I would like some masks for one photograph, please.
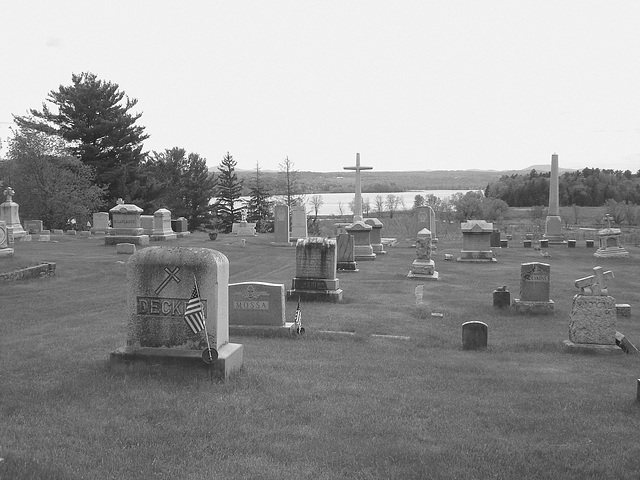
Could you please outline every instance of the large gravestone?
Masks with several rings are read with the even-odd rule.
[[[550,293],[550,265],[538,262],[521,263],[520,298],[514,300],[514,305],[516,312],[520,313],[543,314],[549,314],[553,312],[554,308],[554,301],[549,299]]]
[[[105,245],[116,245],[119,243],[132,243],[136,245],[149,245],[149,236],[144,234],[144,230],[141,226],[140,220],[142,209],[132,204],[125,204],[120,198],[117,205],[109,210],[112,217],[112,227],[107,233],[105,237]]]
[[[416,234],[425,228],[431,232],[432,238],[432,242],[435,243],[437,242],[436,231],[436,225],[435,212],[431,206],[419,206],[415,208],[416,222]]]
[[[177,236],[171,227],[171,212],[167,209],[158,209],[153,216],[153,231],[150,240],[155,241],[164,241],[177,240]]]
[[[30,234],[38,234],[42,233],[43,229],[43,224],[42,220],[26,220],[24,223],[24,229]]]
[[[612,216],[608,215],[604,218],[609,223],[608,228],[603,229],[598,231],[599,247],[593,255],[599,258],[621,258],[628,257],[629,253],[625,248],[621,246],[622,231],[618,228],[612,228],[611,225]]]
[[[292,246],[292,242],[290,240],[289,217],[289,207],[285,204],[278,204],[274,206],[274,245],[281,246]]]
[[[307,220],[306,209],[304,205],[296,205],[291,207],[291,231],[290,238],[295,240],[300,239],[306,238],[308,235],[307,224]]]
[[[432,247],[431,232],[425,228],[418,233],[416,241],[416,258],[413,262],[411,269],[407,277],[410,278],[416,278],[426,280],[438,280],[440,274],[435,269],[435,263],[431,257]]]
[[[19,205],[11,199],[16,192],[11,187],[7,187],[4,191],[4,195],[6,196],[6,201],[0,204],[0,220],[5,221],[7,228],[11,229],[12,233],[14,239],[20,239],[26,236],[27,232],[23,228],[20,222],[19,213]]]
[[[5,257],[9,257],[14,255],[14,249],[9,247],[9,241],[7,228],[5,220],[0,220],[0,258]]]
[[[231,335],[285,336],[292,335],[295,326],[295,322],[286,322],[285,313],[285,285],[261,282],[244,282],[229,284],[229,329]]]
[[[594,267],[594,275],[575,280],[575,286],[580,289],[580,293],[574,296],[570,317],[569,334],[569,341],[575,344],[615,345],[616,326],[617,316],[615,299],[608,295],[608,285],[614,276],[610,270],[606,272],[600,267]]]
[[[140,215],[140,225],[143,230],[143,234],[146,235],[150,236],[153,234],[154,226],[154,216],[152,215]]]
[[[171,247],[148,247],[133,254],[127,262],[127,273],[129,288],[127,300],[128,332],[126,346],[118,349],[111,354],[112,361],[178,364],[209,367],[219,377],[225,378],[242,367],[243,345],[229,343],[228,328],[228,288],[229,266],[227,257],[215,250],[203,248]],[[204,330],[194,333],[185,320],[191,299],[197,298],[195,285],[198,289],[209,339],[208,343]],[[204,356],[209,346],[217,351],[218,358],[212,363]]]
[[[358,272],[357,265],[355,258],[355,245],[353,236],[346,233],[338,234],[336,238],[337,248],[337,270],[342,271]]]
[[[366,218],[364,221],[365,225],[371,226],[370,239],[372,250],[375,255],[383,255],[387,253],[384,249],[382,242],[381,232],[384,225],[378,218]]]
[[[551,163],[549,189],[549,201],[548,214],[545,223],[545,231],[544,238],[548,240],[550,244],[566,244],[562,232],[562,221],[559,209],[559,178],[558,155],[553,153]]]
[[[366,225],[363,221],[357,221],[346,227],[346,232],[354,238],[355,250],[355,261],[368,261],[375,260],[376,256],[371,245],[370,235],[372,228],[370,225]]]
[[[491,240],[491,235],[493,231],[493,224],[482,220],[469,220],[461,225],[461,230],[463,237],[463,246],[460,257],[456,261],[463,262],[483,263],[490,262],[495,262],[496,260],[490,246]]]
[[[311,237],[303,239],[298,239],[296,246],[296,276],[292,282],[292,289],[287,291],[287,298],[293,300],[338,302],[342,300],[343,291],[339,287],[339,280],[336,276],[337,267],[336,256],[336,240],[319,237]]]
[[[93,224],[90,231],[95,234],[106,234],[110,227],[109,224],[109,212],[97,212],[93,214]]]

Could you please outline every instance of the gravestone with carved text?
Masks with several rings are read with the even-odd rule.
[[[248,335],[269,336],[290,335],[293,331],[295,323],[286,321],[285,314],[285,285],[263,282],[241,282],[229,284],[229,327],[231,335]]]
[[[338,302],[342,300],[343,291],[339,287],[339,280],[336,275],[337,270],[336,251],[336,240],[322,237],[310,237],[303,239],[298,239],[296,246],[296,276],[292,282],[292,289],[287,291],[287,298],[293,300]]]
[[[514,305],[516,312],[520,313],[543,314],[549,314],[553,312],[554,308],[554,302],[550,298],[550,265],[538,262],[521,263],[520,292],[520,297],[514,300]]]

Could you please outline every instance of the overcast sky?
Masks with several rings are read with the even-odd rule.
[[[429,1],[271,0],[182,1],[136,0],[119,1],[0,0],[0,138],[6,141],[13,114],[24,115],[29,108],[40,108],[49,91],[71,83],[71,73],[91,72],[118,85],[129,96],[138,99],[139,122],[150,136],[144,147],[150,151],[178,146],[202,155],[215,167],[228,150],[242,169],[276,169],[287,155],[298,170],[336,171],[353,164],[358,151],[364,164],[377,170],[478,169],[510,169],[550,163],[551,153],[558,153],[560,168],[596,167],[638,171],[640,161],[640,1],[536,0]]]

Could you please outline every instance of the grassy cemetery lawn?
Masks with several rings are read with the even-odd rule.
[[[565,350],[575,280],[592,274],[596,265],[615,272],[609,295],[632,306],[632,317],[618,317],[617,329],[640,347],[640,249],[629,244],[627,259],[597,259],[581,240],[576,248],[551,247],[549,259],[515,241],[513,248],[495,250],[498,261],[493,264],[466,264],[444,260],[446,254],[459,255],[462,238],[441,239],[433,256],[441,280],[429,282],[406,278],[416,254],[410,242],[402,240],[373,262],[358,262],[359,272],[338,273],[345,300],[341,304],[303,303],[302,322],[307,334],[297,339],[230,338],[244,345],[244,370],[225,383],[212,381],[202,371],[166,370],[153,365],[136,369],[111,366],[108,354],[126,343],[126,255],[119,255],[99,237],[51,236],[59,242],[15,243],[15,258],[0,264],[2,269],[51,261],[57,264],[55,277],[0,284],[0,479],[418,479],[636,479],[640,477],[640,404],[636,399],[640,355],[571,353]],[[261,281],[290,285],[295,273],[295,249],[271,246],[272,234],[247,238],[245,247],[236,236],[222,235],[213,243],[202,233],[169,244],[215,248],[230,258],[230,282]],[[536,261],[551,264],[550,298],[556,303],[553,315],[521,316],[492,307],[492,291],[506,284],[512,299],[518,298],[521,263]],[[489,325],[489,347],[483,351],[462,350],[461,324],[475,319]],[[416,305],[414,289],[423,284],[423,304]],[[296,303],[287,302],[287,320],[292,322]],[[325,334],[322,330],[352,333]]]

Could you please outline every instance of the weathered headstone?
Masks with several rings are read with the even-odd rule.
[[[615,345],[616,323],[617,317],[615,299],[608,295],[608,286],[614,275],[610,270],[606,272],[600,267],[595,267],[593,275],[576,280],[574,285],[580,289],[580,293],[574,296],[570,318],[569,333],[569,341],[575,344]]]
[[[154,363],[174,363],[198,366],[209,366],[216,376],[225,378],[242,367],[243,345],[229,343],[228,328],[228,292],[229,264],[226,256],[215,250],[204,248],[170,247],[149,247],[138,251],[129,258],[127,265],[129,288],[127,303],[128,313],[128,333],[126,346],[111,353],[111,361],[144,361]],[[197,315],[201,304],[209,342],[203,329],[194,333],[185,320],[187,313]],[[217,359],[211,363],[207,353],[208,345],[217,352]]]
[[[502,309],[509,308],[511,304],[510,292],[508,291],[506,285],[493,291],[493,307]]]
[[[464,350],[475,350],[487,348],[488,338],[488,325],[479,321],[470,321],[462,324],[462,341]]]
[[[171,228],[171,212],[167,209],[158,209],[153,216],[154,221],[153,228],[153,232],[150,238],[153,241],[166,241],[177,240],[177,235]]]
[[[425,228],[431,232],[432,236],[432,243],[437,243],[436,228],[436,220],[435,213],[432,207],[427,205],[428,206],[419,206],[415,208],[416,222],[416,234]]]
[[[90,229],[91,232],[95,234],[106,234],[110,227],[109,224],[109,212],[97,212],[92,215],[93,221],[93,225]]]
[[[461,230],[463,237],[463,246],[460,257],[456,261],[463,262],[483,263],[496,261],[490,246],[491,235],[493,231],[493,224],[482,220],[469,220],[461,225]]]
[[[523,248],[531,248],[532,246],[532,240],[531,240],[528,239],[523,241]]]
[[[295,240],[300,239],[306,238],[308,236],[307,223],[307,218],[306,209],[304,205],[295,205],[291,207],[291,231],[290,238]]]
[[[628,251],[621,246],[621,241],[622,233],[621,229],[611,227],[612,216],[608,215],[604,218],[609,224],[608,228],[598,231],[599,247],[593,255],[599,258],[613,258],[628,257],[629,255]]]
[[[290,239],[289,218],[289,207],[285,204],[276,204],[274,207],[274,244],[280,246],[289,246],[293,244]]]
[[[337,267],[336,256],[336,240],[319,237],[309,237],[297,240],[296,249],[296,276],[292,282],[292,290],[287,290],[287,298],[296,300],[309,301],[319,301],[338,302],[342,300],[343,291],[339,287],[339,280],[336,276]]]
[[[569,239],[571,240],[567,240],[567,247],[570,248],[575,248],[576,246],[576,240],[574,239]]]
[[[40,242],[50,242],[50,235],[39,235],[38,240]]]
[[[149,236],[144,234],[140,218],[143,210],[135,205],[131,204],[125,204],[120,198],[117,205],[110,209],[110,213],[112,217],[112,227],[107,233],[105,237],[105,245],[116,245],[119,243],[132,243],[136,245],[149,245]]]
[[[424,285],[418,285],[415,289],[415,299],[416,305],[420,305],[423,301]]]
[[[416,278],[426,280],[438,280],[440,274],[435,269],[435,263],[431,257],[432,248],[431,237],[431,232],[425,228],[418,233],[416,241],[416,258],[413,262],[409,273],[406,277],[411,278]]]
[[[346,232],[354,238],[355,250],[355,261],[368,261],[375,260],[376,256],[371,245],[370,235],[372,228],[370,225],[366,225],[363,221],[357,221],[345,228]]]
[[[0,220],[0,258],[14,256],[14,249],[9,247],[7,228],[5,220]]]
[[[7,187],[4,191],[4,195],[6,196],[6,201],[0,204],[0,220],[5,221],[7,228],[11,228],[15,239],[19,239],[28,234],[23,228],[20,222],[19,213],[19,205],[11,199],[16,192],[11,187]]]
[[[146,235],[150,236],[153,234],[154,226],[154,216],[152,215],[140,215],[140,225],[143,230],[143,234]]]
[[[346,233],[338,235],[336,239],[337,249],[337,270],[342,271],[358,272],[357,264],[355,260],[355,245],[353,236]]]
[[[370,233],[370,240],[373,253],[377,255],[383,255],[387,253],[384,249],[382,242],[381,231],[384,225],[378,218],[366,218],[364,221],[365,225],[369,225],[372,229]]]
[[[244,282],[229,284],[229,327],[231,335],[287,336],[294,332],[294,322],[286,322],[285,313],[285,285],[261,282]]]
[[[43,228],[43,224],[42,220],[26,220],[24,223],[24,230],[31,234],[39,234],[42,232]]]
[[[493,229],[490,236],[490,247],[493,248],[501,248],[501,241],[500,236],[501,234],[499,229]]]
[[[516,312],[521,313],[544,314],[549,314],[553,312],[554,308],[554,301],[549,299],[550,293],[550,265],[538,262],[521,263],[520,298],[514,300],[514,305]]]

